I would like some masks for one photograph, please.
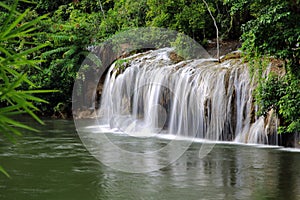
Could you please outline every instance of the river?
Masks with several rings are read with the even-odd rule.
[[[10,173],[11,178],[7,178],[0,173],[0,199],[7,200],[17,199],[32,200],[36,199],[51,200],[76,200],[82,199],[93,200],[99,199],[104,200],[125,199],[129,200],[148,199],[233,199],[278,199],[293,200],[300,199],[300,153],[292,150],[268,146],[245,145],[230,143],[222,143],[216,144],[210,153],[202,159],[196,156],[202,143],[193,143],[188,149],[176,162],[156,171],[145,173],[126,173],[112,169],[102,164],[85,149],[75,130],[74,122],[70,120],[45,120],[46,125],[37,127],[42,131],[38,133],[24,133],[23,137],[18,138],[15,144],[5,141],[1,141],[0,148],[0,164]],[[135,143],[136,137],[122,137],[121,143]],[[166,143],[168,140],[147,138],[152,143]],[[119,136],[111,137],[118,140]],[[118,159],[112,156],[111,159]]]

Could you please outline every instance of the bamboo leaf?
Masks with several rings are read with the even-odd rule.
[[[10,11],[8,16],[4,22],[2,27],[1,32],[5,31],[5,30],[7,27],[9,23],[16,13],[17,12],[16,9],[18,1],[16,0],[13,5],[14,6],[9,6],[3,3],[0,4],[0,6],[1,6],[9,10]],[[0,42],[2,39],[0,34],[0,36]],[[20,13],[17,14],[20,15]]]
[[[12,112],[13,111],[20,109],[22,107],[19,105],[15,105],[11,106],[5,107],[0,108],[0,114],[4,114],[3,113],[7,114]]]
[[[16,143],[16,139],[15,136],[18,135],[13,132],[18,130],[13,130],[12,131],[13,127],[8,126],[5,124],[1,124],[0,126],[0,130],[9,141],[13,143]],[[0,117],[1,119],[1,114]]]
[[[12,11],[17,14],[20,15],[20,13],[15,10],[13,10],[11,6],[9,6],[6,4],[2,2],[0,2],[0,7],[2,7],[8,10],[8,11]]]
[[[38,94],[44,93],[59,92],[61,91],[58,90],[29,90],[25,91],[21,91],[26,94],[27,93],[33,94],[36,93],[40,93]]]
[[[21,84],[24,80],[26,76],[26,74],[18,74],[20,75],[19,78],[16,79],[16,81],[12,82],[8,88],[6,89],[9,91],[14,89],[20,86]]]
[[[27,101],[30,100],[35,102],[48,103],[48,102],[40,98],[36,97],[33,96],[28,94],[29,93],[25,93],[22,91],[18,91],[19,94],[23,96],[21,97],[27,100]]]
[[[36,35],[39,35],[39,33],[30,33],[36,30],[38,29],[36,28],[31,28],[23,31],[19,30],[21,29],[16,29],[12,32],[10,32],[10,34],[3,37],[2,39],[5,40],[11,40],[9,41],[19,43],[19,41],[13,41],[12,39],[18,38],[16,39],[21,38],[32,37]]]
[[[27,9],[27,10],[16,18],[14,22],[12,22],[10,26],[6,27],[6,30],[3,32],[2,33],[0,36],[1,38],[5,39],[5,36],[14,28],[22,21],[29,11],[29,9]]]
[[[44,19],[46,19],[48,15],[47,14],[42,16],[41,16],[37,18],[36,19],[29,22],[27,22],[23,24],[17,28],[11,31],[10,34],[13,35],[20,36],[18,35],[23,36],[31,36],[26,33],[29,33],[34,31],[38,28],[35,27],[37,23]],[[41,34],[38,32],[36,33],[34,33],[34,35]]]
[[[24,129],[31,131],[38,132],[38,130],[24,124],[10,118],[3,115],[1,116],[2,120],[3,120],[8,124],[12,126]],[[18,133],[17,135],[21,136],[22,135]]]
[[[8,50],[3,48],[3,47],[0,46],[0,52],[4,53],[6,56],[11,56],[12,55]]]
[[[7,70],[10,74],[16,76],[14,77],[19,77],[21,74],[15,70],[14,70],[11,68],[6,68],[6,72]],[[31,86],[35,87],[35,84],[32,82],[25,76],[24,78],[23,76],[23,81],[27,83]]]
[[[30,110],[27,108],[25,108],[25,111],[39,123],[43,125],[44,125],[44,122],[35,114]]]
[[[20,2],[22,2],[30,4],[34,4],[34,5],[38,3],[32,1],[26,0],[20,0]]]
[[[0,164],[0,172],[2,172],[6,177],[10,178],[10,176]]]
[[[21,52],[17,54],[13,55],[13,57],[21,57],[25,55],[28,55],[49,45],[50,44],[42,44],[44,45],[40,45],[29,49]]]
[[[15,116],[23,114],[27,114],[26,113],[25,111],[11,111],[4,114],[7,116]]]

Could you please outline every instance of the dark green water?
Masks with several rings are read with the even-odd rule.
[[[54,121],[48,120],[45,127],[41,127],[42,132],[38,134],[27,133],[14,144],[1,141],[0,146],[0,164],[5,167],[11,176],[10,180],[0,173],[0,199],[7,200],[18,199],[31,200],[35,199],[48,200],[76,200],[84,199],[88,200],[101,199],[105,200],[116,199],[186,199],[261,199],[300,199],[300,152],[290,152],[269,148],[259,148],[251,146],[246,146],[227,144],[218,144],[204,159],[200,159],[196,156],[202,144],[194,143],[182,157],[174,163],[160,170],[143,174],[134,174],[117,171],[103,165],[90,155],[84,147],[76,133],[73,122],[64,120]],[[121,142],[131,142],[136,138],[128,137]]]

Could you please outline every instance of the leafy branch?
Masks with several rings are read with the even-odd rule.
[[[53,90],[23,90],[24,86],[28,85],[32,88],[36,87],[34,83],[30,81],[27,75],[24,71],[25,68],[34,68],[39,69],[38,65],[44,60],[38,59],[34,59],[32,55],[37,53],[40,50],[49,45],[48,43],[44,44],[35,43],[32,37],[37,35],[36,29],[39,22],[47,17],[46,14],[30,21],[26,21],[25,18],[29,12],[29,8],[23,13],[17,13],[16,8],[19,1],[15,1],[14,5],[10,7],[1,2],[0,7],[10,10],[4,22],[0,27],[0,132],[11,141],[15,143],[15,137],[23,135],[21,131],[23,129],[37,132],[38,130],[22,123],[14,119],[15,116],[22,114],[28,114],[39,123],[43,125],[43,121],[34,113],[39,110],[35,105],[35,103],[47,103],[46,101],[38,97],[33,95],[39,93],[57,92]],[[25,45],[22,49],[14,48],[20,44],[20,38],[29,40],[23,44],[31,44],[28,46]],[[0,165],[0,171],[9,178],[9,174]]]

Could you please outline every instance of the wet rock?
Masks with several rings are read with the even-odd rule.
[[[97,115],[95,111],[96,110],[92,110],[89,109],[85,110],[78,110],[73,112],[73,117],[76,119],[81,119],[96,118],[97,116]]]
[[[180,56],[173,51],[171,53],[170,51],[169,57],[174,64],[176,64],[184,60],[184,58]]]
[[[233,59],[237,59],[241,58],[241,54],[242,52],[238,50],[239,51],[234,51],[229,53],[225,55],[220,58],[220,62],[223,62],[227,60]]]

